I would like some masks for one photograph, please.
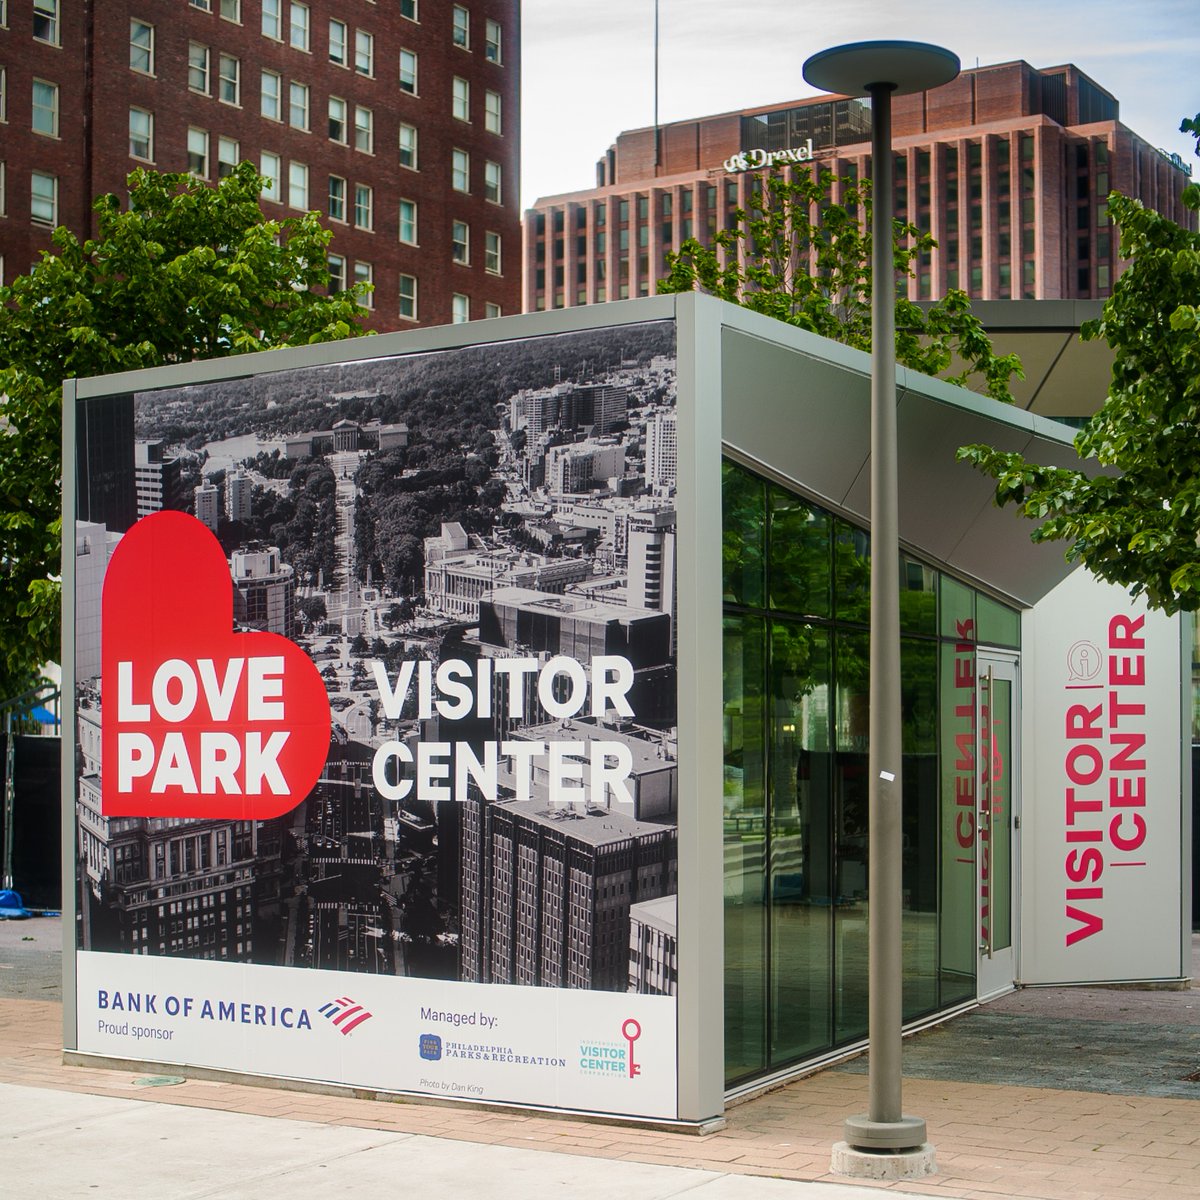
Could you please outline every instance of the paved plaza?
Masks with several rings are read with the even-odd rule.
[[[728,1109],[726,1129],[703,1136],[509,1110],[359,1098],[145,1072],[63,1066],[56,919],[0,923],[0,1101],[6,1114],[0,1188],[5,1200],[92,1196],[210,1198],[372,1195],[401,1182],[433,1198],[468,1188],[479,1197],[508,1198],[545,1190],[580,1197],[620,1194],[724,1200],[755,1196],[818,1200],[863,1200],[869,1190],[978,1199],[1001,1196],[1062,1200],[1114,1200],[1200,1196],[1200,1082],[1185,1077],[1200,1072],[1200,987],[1179,991],[1088,988],[1022,990],[905,1042],[905,1108],[926,1118],[937,1152],[938,1174],[918,1182],[864,1185],[829,1175],[829,1155],[845,1117],[866,1108],[863,1059],[822,1071]]]

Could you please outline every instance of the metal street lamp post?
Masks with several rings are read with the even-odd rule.
[[[834,1153],[834,1167],[845,1174],[900,1178],[932,1172],[934,1152],[927,1142],[925,1120],[902,1112],[902,831],[897,430],[895,376],[895,301],[893,243],[894,175],[891,123],[891,97],[926,90],[952,81],[960,71],[960,60],[947,50],[927,44],[901,41],[872,41],[830,48],[809,58],[802,67],[805,81],[823,90],[849,96],[870,96],[872,109],[872,338],[870,513],[871,537],[869,792],[869,1113],[848,1118],[844,1126],[847,1154]]]

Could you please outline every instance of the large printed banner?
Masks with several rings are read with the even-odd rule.
[[[80,401],[75,535],[79,1050],[416,1093],[672,1118],[676,1116],[677,710],[675,649],[675,336],[671,321],[297,370]]]
[[[1179,978],[1181,971],[1181,822],[1180,633],[1178,620],[1151,613],[1121,590],[1098,583],[1081,569],[1066,579],[1028,616],[1025,696],[1037,714],[1027,734],[1026,778],[1032,789],[1024,805],[1022,978],[1025,983],[1066,983]]]

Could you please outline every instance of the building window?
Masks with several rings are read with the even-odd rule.
[[[502,62],[501,49],[502,45],[501,34],[501,26],[499,22],[489,18],[485,24],[485,56],[487,60],[498,64]]]
[[[211,0],[187,0],[190,6],[206,12],[211,12]]]
[[[412,245],[417,245],[417,206],[415,202],[407,199],[401,199],[398,206],[399,222],[398,236],[400,242]]]
[[[238,141],[232,138],[221,136],[218,141],[218,179],[224,179],[232,173],[240,161],[240,149]]]
[[[469,49],[469,11],[461,5],[454,5],[452,11],[452,36],[453,44],[465,49]]]
[[[347,121],[347,105],[345,100],[331,95],[328,102],[328,121],[329,137],[332,141],[345,144],[348,138]]]
[[[502,134],[502,99],[500,94],[488,89],[485,93],[485,127],[487,131],[496,134]]]
[[[373,300],[373,272],[372,263],[361,261],[356,261],[353,268],[355,286],[364,285],[363,293],[357,298],[360,304],[369,309],[374,307]]]
[[[498,204],[502,202],[502,174],[500,165],[491,161],[485,161],[485,195],[486,199]]]
[[[346,204],[346,180],[341,177],[330,175],[328,182],[328,214],[331,219],[341,222],[345,222]]]
[[[345,290],[346,278],[346,262],[343,256],[330,253],[327,257],[327,266],[330,277],[328,288],[329,293],[339,292]]]
[[[290,5],[290,17],[289,40],[291,47],[306,53],[309,49],[309,7],[305,4],[297,3],[293,1]]]
[[[35,79],[32,84],[32,132],[54,137],[58,135],[59,92],[57,84]]]
[[[363,106],[355,106],[355,149],[368,154],[373,153],[373,115],[372,110]]]
[[[399,127],[399,161],[401,166],[416,170],[418,166],[417,146],[418,142],[416,127],[402,123]]]
[[[358,228],[369,231],[373,229],[373,187],[363,184],[356,184],[354,191],[354,223]]]
[[[308,211],[308,192],[309,176],[308,167],[302,163],[290,162],[289,167],[289,193],[288,202],[291,208]]]
[[[7,122],[7,86],[6,69],[0,65],[0,123]],[[0,4],[4,1],[0,0]]]
[[[239,24],[241,23],[241,0],[220,0],[220,16],[224,19]]]
[[[281,121],[281,77],[275,72],[263,70],[261,74],[261,85],[260,108],[261,115],[265,118],[277,121]]]
[[[263,198],[277,203],[281,201],[281,159],[279,155],[271,152],[263,151],[260,156],[260,172],[264,180],[262,192]]]
[[[469,297],[465,295],[456,293],[452,295],[452,308],[451,317],[452,323],[465,323],[469,321]]]
[[[140,19],[130,18],[130,69],[143,74],[154,75],[154,26]]]
[[[455,220],[452,224],[452,258],[455,263],[468,265],[470,260],[469,251],[469,227],[466,222]]]
[[[469,168],[469,155],[465,150],[456,149],[452,151],[452,186],[454,190],[466,193],[470,191]]]
[[[418,311],[417,300],[417,281],[416,277],[402,273],[399,278],[399,317],[410,320],[416,320]]]
[[[347,24],[337,19],[330,19],[329,24],[329,60],[338,65],[345,66],[347,61]]]
[[[368,77],[373,76],[373,35],[363,30],[357,30],[355,36],[355,72]]]
[[[492,274],[500,274],[502,269],[501,262],[501,236],[495,232],[487,231],[485,235],[485,270]]]
[[[153,117],[150,112],[137,108],[129,108],[129,153],[131,157],[148,161],[153,160]]]
[[[192,41],[189,45],[188,58],[188,85],[190,89],[207,95],[209,91],[209,73],[210,53],[207,47]]]
[[[238,58],[222,53],[219,57],[219,74],[218,97],[221,102],[232,105],[240,105],[240,62]]]
[[[470,86],[468,80],[455,76],[452,81],[452,114],[454,118],[465,122],[470,120],[469,111],[469,94]]]
[[[33,0],[33,39],[54,45],[59,45],[59,0]],[[52,179],[48,176],[41,176],[45,179]]]
[[[399,56],[399,83],[401,91],[413,95],[417,95],[418,79],[418,62],[417,55],[413,52],[401,49]]]
[[[262,0],[261,21],[261,29],[262,35],[272,40],[282,41],[282,0]]]
[[[309,130],[309,89],[307,85],[292,80],[289,90],[289,124],[294,128],[302,130]]]
[[[209,136],[207,131],[196,128],[189,128],[187,136],[187,147],[188,171],[199,178],[208,178],[208,171]]]
[[[400,13],[403,18],[416,22],[418,19],[418,0],[400,0]]]
[[[57,178],[34,171],[31,175],[31,219],[34,223],[52,226],[57,225]]]
[[[500,317],[502,314],[501,306],[497,303],[493,302],[485,302],[485,319],[492,319]]]

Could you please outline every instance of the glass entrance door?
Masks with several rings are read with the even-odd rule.
[[[1016,853],[1014,844],[1018,828],[1018,741],[1015,735],[1018,665],[1012,659],[993,657],[981,652],[977,661],[976,828],[977,832],[976,891],[978,942],[977,990],[981,999],[1012,989],[1015,973],[1013,944]]]

